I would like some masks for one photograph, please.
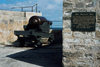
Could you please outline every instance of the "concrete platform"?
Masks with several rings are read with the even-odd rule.
[[[62,61],[61,63],[62,59],[62,49],[61,45],[49,46],[35,49],[31,48],[27,48],[23,47],[25,48],[12,47],[8,47],[1,45],[0,46],[0,67],[62,67]]]

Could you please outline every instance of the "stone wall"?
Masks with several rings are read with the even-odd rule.
[[[97,5],[93,3],[96,1],[90,0],[63,0],[64,5],[62,6],[64,7],[63,10],[64,10],[63,15],[63,63],[64,67],[100,67],[100,20],[97,19],[96,26],[96,31],[92,32],[83,32],[75,31],[71,31],[71,16],[72,12],[84,12],[88,11],[89,12],[93,12],[97,11],[97,13],[98,13],[97,9],[96,11]]]
[[[23,25],[26,25],[27,24],[30,17],[35,15],[42,16],[42,14],[41,13],[27,12],[22,12],[12,11],[8,11],[0,10],[0,43],[5,44],[9,44],[15,41],[17,38],[14,34],[14,30],[23,30]]]

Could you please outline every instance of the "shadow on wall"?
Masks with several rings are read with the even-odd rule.
[[[51,45],[39,48],[27,50],[28,51],[24,51],[13,54],[6,56],[20,61],[26,62],[32,64],[38,65],[44,67],[62,67],[62,39],[61,41],[58,37],[57,39],[57,30],[55,33],[55,36],[57,40],[54,41],[56,42]],[[62,38],[61,39],[62,35],[62,31],[60,31],[58,35],[59,36],[60,35],[61,40]]]

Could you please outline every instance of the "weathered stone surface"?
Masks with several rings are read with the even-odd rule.
[[[65,7],[69,7],[67,8],[71,7],[70,8],[72,7],[72,3],[66,2],[64,2],[63,5]]]
[[[66,20],[70,20],[71,18],[71,16],[63,16],[63,19]]]
[[[80,57],[84,56],[83,55],[83,53],[81,52],[64,52],[63,55],[64,57],[74,59]]]
[[[67,28],[68,29],[69,28],[70,30],[71,26],[71,21],[69,20],[63,21],[64,23],[63,24],[63,28]],[[66,32],[65,29],[64,32]]]
[[[77,4],[76,2],[76,7],[79,8],[84,8],[85,6],[83,2],[78,2]]]
[[[100,40],[97,40],[96,38],[95,43],[96,45],[100,45]]]
[[[71,63],[71,59],[69,58],[63,57],[63,61],[67,63]]]
[[[96,37],[99,38],[100,38],[100,31],[96,31]]]
[[[14,30],[23,30],[23,25],[26,25],[27,24],[30,17],[34,15],[40,16],[43,14],[39,13],[27,12],[26,13],[22,12],[10,11],[8,11],[0,10],[0,43],[4,44],[8,44],[14,42],[17,38],[14,34]],[[26,15],[26,16],[23,15],[27,14]]]
[[[78,67],[74,64],[72,63],[66,64],[68,63],[63,62],[63,65],[66,67]]]
[[[78,65],[78,67],[90,67],[90,65],[86,64],[88,65],[82,64],[84,65],[80,64],[82,65]]]
[[[100,60],[100,53],[97,53],[97,60]]]
[[[100,20],[97,19],[100,19],[99,15],[100,13],[99,4],[100,6],[99,2],[100,4],[99,0],[95,1],[91,0],[64,0],[64,4],[63,8],[64,6],[63,11],[64,9],[63,13],[64,11],[63,15],[64,13],[63,18],[63,29],[64,27],[63,32],[63,63],[64,67],[100,67]],[[88,12],[86,11],[90,12],[94,12],[97,11],[97,16],[96,31],[92,32],[87,32],[71,31],[71,16],[72,12]],[[98,9],[94,8],[97,6]],[[95,3],[98,5],[93,4]]]
[[[72,11],[72,9],[70,7],[69,9],[67,8],[62,9],[64,10],[64,14],[69,13],[73,12]]]

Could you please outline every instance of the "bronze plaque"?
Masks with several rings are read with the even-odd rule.
[[[81,31],[86,32],[84,31],[88,32],[95,31],[96,21],[96,13],[94,12],[74,12],[73,14],[72,12],[71,23],[71,30],[74,31]]]

